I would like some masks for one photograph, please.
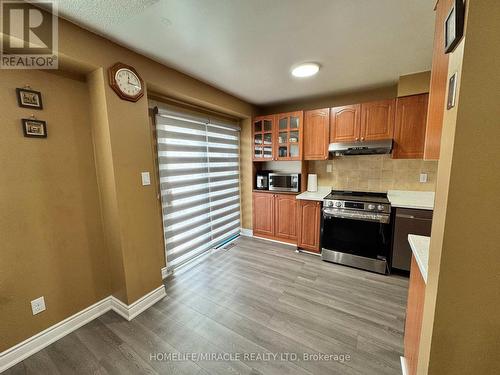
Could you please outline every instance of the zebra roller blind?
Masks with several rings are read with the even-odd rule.
[[[216,121],[207,117],[192,115],[162,106],[158,108],[156,119],[157,143],[164,231],[168,269],[172,269],[217,246],[240,233],[239,145],[239,127],[233,124]]]

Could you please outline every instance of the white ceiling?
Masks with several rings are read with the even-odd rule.
[[[434,26],[434,0],[59,0],[60,15],[82,26],[167,65],[257,105],[268,104],[301,98],[368,88],[394,83],[401,75],[430,69]],[[292,78],[290,68],[299,62],[316,61],[323,67],[314,78]]]

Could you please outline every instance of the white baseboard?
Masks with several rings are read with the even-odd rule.
[[[253,231],[254,230],[250,229],[241,228],[240,233],[242,236],[253,237]]]
[[[110,310],[110,306],[109,297],[100,301],[73,315],[35,335],[12,347],[0,353],[0,372],[2,372],[28,357],[75,330],[105,313]]]
[[[285,245],[292,247],[297,248],[297,245],[295,244],[290,243],[282,241],[266,238],[265,237],[253,236],[254,238],[266,241],[268,241]]]
[[[132,305],[127,305],[118,299],[113,296],[109,296],[110,300],[111,309],[124,318],[129,321],[147,309],[166,296],[166,293],[164,285],[161,286],[147,294],[131,304]]]
[[[409,375],[408,369],[407,367],[407,363],[405,357],[401,356],[400,355],[400,359],[402,371],[402,375]]]
[[[321,253],[313,252],[306,250],[298,248],[297,247],[297,252],[311,255],[321,257]]]
[[[6,350],[0,353],[0,373],[6,370],[63,337],[102,315],[110,310],[114,311],[129,321],[161,299],[166,296],[165,287],[162,285],[130,305],[127,305],[112,296],[107,297],[102,300],[59,322],[41,332]]]
[[[253,234],[253,230],[249,229],[241,228],[240,231],[241,236],[252,237],[259,239],[269,241],[286,245],[293,247],[298,247],[294,244],[288,243],[283,241],[275,240],[263,237],[255,236]]]

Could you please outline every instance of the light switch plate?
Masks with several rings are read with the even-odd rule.
[[[420,183],[426,183],[428,179],[428,174],[426,173],[420,173]]]
[[[150,185],[151,183],[150,177],[150,173],[148,172],[141,172],[142,185],[145,186]]]
[[[45,311],[46,308],[44,298],[43,296],[31,301],[31,306],[33,315],[35,315]]]
[[[333,169],[333,168],[332,164],[328,163],[326,168],[326,172],[331,173]]]

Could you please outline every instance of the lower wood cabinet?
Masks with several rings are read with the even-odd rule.
[[[295,244],[297,243],[297,204],[296,195],[292,194],[275,194],[267,192],[253,192],[253,235]]]
[[[274,199],[274,195],[269,193],[253,193],[253,233],[256,234],[268,236],[274,236],[274,204],[273,206]]]
[[[412,256],[407,306],[404,340],[404,356],[406,360],[408,374],[412,375],[416,374],[419,350],[420,339],[422,323],[425,294],[425,282],[421,274],[417,263],[414,256]]]
[[[297,240],[297,230],[296,226],[297,208],[297,201],[295,195],[284,195],[276,194],[274,197],[274,206],[275,212],[274,216],[275,230],[275,236],[278,238],[290,240],[294,242]]]
[[[298,230],[297,247],[306,250],[313,252],[320,252],[320,234],[321,212],[321,202],[304,200],[299,200],[298,207],[298,225],[297,223]]]

